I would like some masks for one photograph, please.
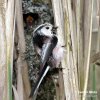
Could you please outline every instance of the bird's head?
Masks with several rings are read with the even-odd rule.
[[[57,27],[55,27],[51,24],[49,23],[45,23],[43,24],[42,24],[35,29],[34,32],[34,33],[39,34],[44,36],[51,37],[54,35],[56,35],[56,33]]]

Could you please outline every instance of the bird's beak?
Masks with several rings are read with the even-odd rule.
[[[55,32],[56,32],[58,27],[57,26],[53,26],[52,31]]]

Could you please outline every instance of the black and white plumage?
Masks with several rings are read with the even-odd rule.
[[[37,93],[35,92],[37,92],[40,85],[43,79],[47,73],[50,68],[51,67],[55,67],[59,66],[60,63],[63,56],[63,50],[62,45],[61,47],[58,43],[58,39],[56,34],[55,31],[57,27],[52,27],[54,26],[48,23],[44,23],[46,24],[43,24],[36,28],[33,33],[33,41],[34,47],[35,47],[37,52],[40,56],[41,57],[41,61],[40,65],[41,69],[40,74],[36,83],[34,87],[31,92],[30,97],[31,97]]]

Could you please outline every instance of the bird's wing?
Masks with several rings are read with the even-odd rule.
[[[39,77],[34,87],[31,92],[30,97],[31,97],[36,94],[37,94],[38,89],[43,79],[47,73],[50,67],[50,66],[47,65],[47,62],[52,53],[52,52],[55,47],[57,43],[57,40],[50,40],[50,42],[43,45],[41,56],[41,62],[40,67],[42,67],[42,71],[41,69]],[[53,39],[55,39],[54,37]]]
[[[58,41],[57,37],[55,35],[54,38],[53,36],[51,40],[50,38],[50,41],[44,44],[43,44],[42,48],[41,57],[41,66],[39,67],[43,67],[45,64],[49,59],[52,54],[52,52],[56,45]]]
[[[55,46],[54,47],[53,43],[47,43],[43,45],[41,55],[41,62],[40,67],[43,68],[45,64],[49,59],[52,54],[52,52]]]

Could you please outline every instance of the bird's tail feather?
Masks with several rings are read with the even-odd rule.
[[[34,87],[31,92],[29,97],[31,97],[36,94],[37,94],[37,92],[41,83],[43,79],[46,75],[48,71],[50,68],[50,66],[44,66],[40,73],[39,77]]]

